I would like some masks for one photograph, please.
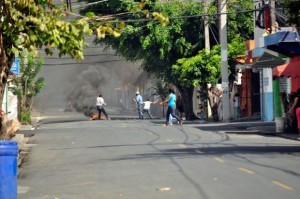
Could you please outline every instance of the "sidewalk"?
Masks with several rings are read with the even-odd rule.
[[[31,125],[21,125],[19,132],[17,133],[15,137],[12,138],[12,140],[17,142],[18,144],[19,151],[18,160],[18,168],[20,168],[21,164],[23,163],[24,159],[29,152],[29,150],[32,145],[33,144],[29,144],[28,142],[31,136],[35,135],[34,134],[32,130],[34,130],[34,127]],[[19,174],[19,169],[18,171]]]
[[[260,125],[256,125],[256,126],[252,128],[255,129],[261,133],[261,134],[270,135],[276,136],[288,139],[297,140],[299,137],[299,133],[297,132],[280,132],[282,133],[276,132],[276,125],[275,121],[269,122],[267,122],[260,120],[260,116],[258,115],[247,118],[241,118],[236,122],[242,122],[257,121],[261,123]]]
[[[271,135],[280,137],[288,139],[297,140],[298,140],[299,136],[299,133],[295,132],[284,132],[280,133],[276,132],[276,126],[275,122],[268,122],[271,124],[264,126],[257,126],[252,128],[254,128],[261,132],[263,134],[267,135]]]
[[[250,127],[248,127],[247,130],[250,130],[255,131],[259,134],[272,136],[276,136],[281,137],[287,139],[298,140],[299,136],[299,133],[297,132],[276,132],[276,125],[274,121],[270,122],[267,122],[259,120],[260,121],[254,121],[255,125],[256,126]],[[242,125],[243,124],[249,124],[249,121],[244,121],[239,123]]]
[[[212,122],[198,121],[200,120],[194,121],[184,121],[183,125],[188,125],[190,124],[199,126],[203,129],[207,129],[223,131],[226,133],[231,134],[254,134],[270,136],[276,136],[281,137],[287,139],[297,140],[299,136],[299,132],[281,132],[283,133],[276,132],[276,126],[275,121],[268,122],[259,120],[260,119],[254,118],[242,118],[244,119],[237,120],[233,120],[228,123],[218,122]]]

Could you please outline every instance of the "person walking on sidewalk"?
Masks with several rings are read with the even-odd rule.
[[[293,102],[293,104],[288,112],[288,114],[290,114],[295,113],[297,118],[297,123],[298,127],[299,137],[296,139],[300,140],[300,88],[299,88],[296,93],[296,96]]]
[[[139,92],[138,90],[136,93],[136,98],[133,100],[136,101],[137,105],[137,108],[139,119],[144,119],[142,105],[143,105],[143,101],[142,97]]]
[[[103,98],[101,94],[96,98],[96,105],[98,112],[98,120],[102,119],[101,118],[101,112],[102,114],[102,111],[108,121],[109,120],[111,119],[109,118],[107,113],[104,108],[104,104],[105,105],[107,104],[105,103]]]
[[[169,104],[168,105],[168,107],[166,115],[166,122],[164,126],[169,126],[169,121],[170,115],[171,113],[172,117],[176,118],[176,119],[181,127],[183,123],[183,120],[178,117],[175,113],[176,105],[176,95],[173,93],[175,93],[173,89],[169,89],[169,95],[164,101],[159,104],[163,105],[165,103]]]
[[[142,112],[144,116],[145,111],[152,120],[153,118],[153,117],[150,112],[151,103],[152,104],[154,104],[158,102],[158,100],[157,100],[153,102],[149,100],[151,99],[147,98],[147,100],[143,102],[144,106],[143,111]]]

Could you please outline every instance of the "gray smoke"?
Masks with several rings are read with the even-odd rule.
[[[95,65],[91,65],[93,66],[90,66],[85,70],[81,72],[73,82],[72,86],[69,91],[69,92],[66,97],[67,101],[71,101],[72,106],[77,112],[81,112],[88,116],[89,116],[94,112],[95,106],[95,102],[96,96],[100,94],[102,92],[101,87],[102,86],[103,87],[106,83],[107,79],[111,76],[108,72],[106,68],[97,66]]]
[[[97,112],[95,107],[96,97],[101,93],[109,107],[113,107],[111,106],[122,108],[122,103],[117,104],[113,99],[116,93],[115,89],[123,90],[124,85],[132,85],[136,82],[142,71],[138,69],[138,67],[132,64],[127,64],[123,62],[119,62],[116,64],[112,62],[109,66],[102,65],[98,64],[89,66],[85,69],[81,71],[77,74],[76,78],[72,80],[72,86],[68,90],[66,97],[66,101],[70,101],[73,108],[78,112],[85,113],[83,114],[87,116],[91,116]],[[116,100],[120,102],[120,99]]]
[[[44,55],[45,63],[39,75],[44,77],[46,82],[46,86],[44,90],[42,90],[34,100],[34,107],[37,111],[46,115],[56,114],[57,111],[62,112],[70,100],[73,108],[78,112],[82,113],[87,116],[91,116],[92,113],[96,112],[95,106],[96,98],[101,92],[108,106],[109,111],[115,111],[117,115],[124,106],[122,104],[126,98],[126,108],[131,108],[135,106],[133,99],[135,90],[145,84],[146,79],[141,75],[143,72],[138,63],[128,63],[121,57],[114,55],[114,51],[105,51],[101,48],[97,47],[91,47],[84,50],[85,60],[77,62],[68,57],[60,58],[55,54],[53,57],[48,57]]]

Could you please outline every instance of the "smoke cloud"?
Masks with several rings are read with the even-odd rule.
[[[101,93],[110,108],[113,106],[116,108],[124,108],[121,103],[117,104],[113,98],[116,94],[116,89],[121,92],[124,90],[124,85],[133,85],[142,72],[136,65],[131,64],[122,62],[118,62],[118,64],[112,62],[108,65],[110,66],[97,64],[89,66],[85,69],[81,71],[77,74],[75,79],[72,80],[72,86],[68,90],[66,98],[66,101],[69,101],[74,109],[78,112],[82,112],[87,116],[91,116],[98,111],[96,111],[96,97]],[[118,99],[119,102],[122,99]],[[119,98],[122,96],[118,96]]]
[[[122,110],[124,99],[128,98],[126,102],[133,104],[125,107],[135,109],[135,105],[132,99],[135,91],[139,85],[144,85],[149,78],[142,75],[143,71],[140,67],[139,63],[131,63],[127,62],[121,57],[116,56],[113,51],[105,51],[101,48],[97,47],[91,47],[84,50],[85,60],[78,62],[67,57],[65,58],[60,58],[56,55],[49,57],[44,55],[45,63],[40,73],[45,79],[46,85],[45,89],[41,91],[34,100],[34,108],[40,113],[47,115],[57,114],[57,111],[62,112],[70,100],[73,109],[78,112],[82,113],[87,116],[90,116],[96,112],[96,97],[101,93],[106,101],[109,112],[113,111],[117,114]]]

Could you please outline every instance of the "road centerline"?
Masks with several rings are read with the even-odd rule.
[[[288,190],[292,191],[290,190],[295,190],[293,188],[281,182],[277,181],[272,181],[273,183],[274,184],[284,189]]]
[[[251,170],[244,168],[241,167],[237,168],[241,171],[242,171],[249,174],[255,174],[255,172]]]

